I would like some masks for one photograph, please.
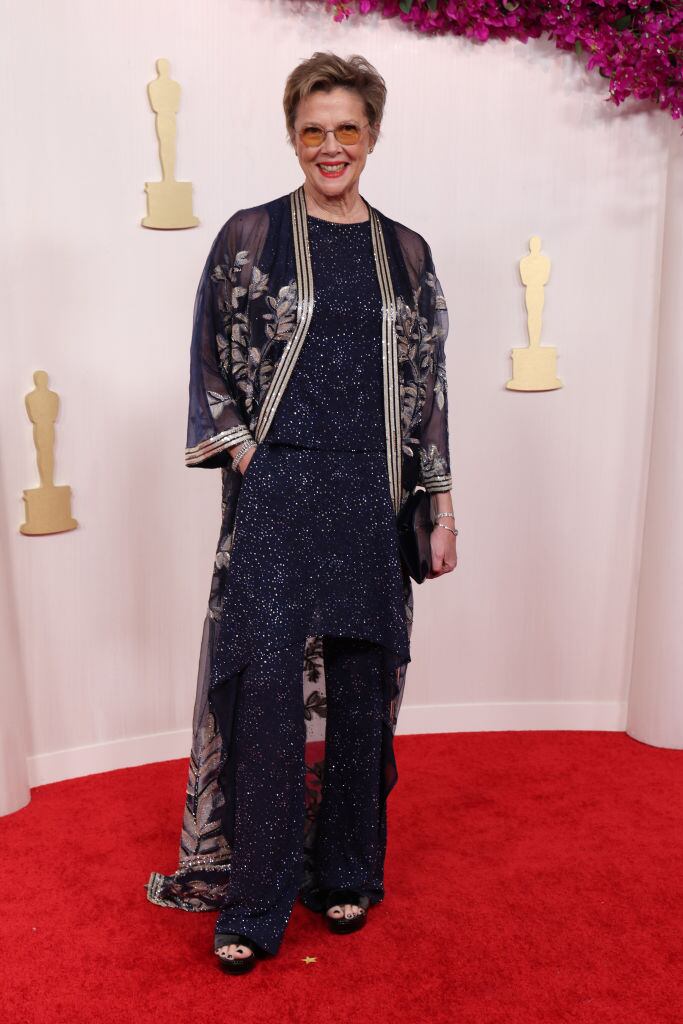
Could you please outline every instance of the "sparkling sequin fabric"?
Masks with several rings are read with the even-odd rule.
[[[264,641],[286,645],[311,635],[357,636],[384,645],[402,662],[410,657],[395,519],[390,500],[385,456],[380,336],[381,304],[374,268],[368,222],[343,225],[310,217],[309,235],[317,299],[309,334],[266,441],[260,444],[245,474],[237,508],[231,560],[216,651],[214,685],[233,674],[254,655]]]
[[[231,563],[223,599],[223,618],[219,625],[214,666],[214,684],[219,685],[250,660],[263,643],[287,644],[309,636],[355,636],[375,641],[395,652],[399,659],[407,659],[409,651],[399,557],[383,452],[330,451],[263,442],[251,460],[238,503]],[[249,616],[242,615],[243,607],[250,607]]]
[[[230,566],[224,591],[214,659],[214,701],[222,733],[250,731],[248,743],[237,738],[232,783],[236,806],[243,809],[235,837],[233,888],[216,925],[217,933],[246,933],[268,951],[277,951],[297,891],[316,910],[325,887],[354,886],[369,903],[383,899],[385,812],[379,801],[382,773],[382,710],[391,690],[391,675],[410,658],[402,573],[386,466],[381,361],[381,302],[374,273],[368,223],[342,225],[311,218],[310,249],[316,285],[316,304],[310,331],[268,438],[258,446],[244,477],[237,507]],[[323,638],[326,718],[323,766],[319,751],[298,734],[303,727],[301,674],[307,637]],[[310,774],[324,776],[326,793],[321,805],[323,834],[307,836],[305,875],[297,870],[305,824],[303,792],[296,783],[298,759],[308,758]],[[350,638],[366,642],[365,648],[345,650]],[[264,836],[279,836],[276,857]],[[259,703],[245,703],[244,690],[259,695]],[[330,703],[337,713],[328,718]]]
[[[201,275],[194,308],[185,464],[222,472],[221,522],[201,643],[178,866],[170,875],[152,871],[146,889],[150,902],[191,912],[225,908],[239,887],[233,878],[237,781],[253,793],[257,785],[255,766],[235,755],[247,732],[281,750],[278,726],[291,721],[292,706],[301,712],[296,742],[305,734],[303,901],[320,908],[319,865],[333,865],[340,848],[315,849],[323,805],[324,776],[368,768],[370,754],[380,759],[379,801],[382,811],[397,777],[392,743],[404,689],[413,602],[410,578],[396,572],[395,536],[385,501],[389,489],[394,513],[418,479],[431,492],[451,488],[444,342],[449,328],[446,307],[429,246],[421,235],[368,205],[373,262],[368,260],[368,225],[334,225],[307,217],[302,188],[266,203],[234,213],[218,232]],[[355,679],[356,694],[368,693],[367,657],[379,651],[379,701],[361,720],[367,724],[379,714],[381,736],[357,747],[347,738],[327,750],[326,717],[334,704],[337,721],[346,721],[358,702],[351,691],[339,691],[335,681]],[[230,447],[249,437],[260,443],[244,478],[231,467]],[[327,664],[325,659],[341,630],[354,629],[354,643],[367,646]],[[266,701],[267,715],[236,702],[238,675]],[[377,402],[378,368],[371,342],[381,334],[385,423]],[[343,275],[324,241],[333,233],[347,253]],[[299,528],[285,546],[279,541],[294,519]],[[269,774],[262,744],[258,758],[262,778]],[[371,899],[381,898],[381,876],[376,873]],[[381,599],[376,602],[366,580],[373,575]],[[381,315],[373,336],[368,327],[375,312]],[[287,670],[303,660],[302,673]],[[358,808],[343,813],[355,820]]]
[[[330,450],[385,451],[385,444],[380,337],[382,310],[380,290],[374,268],[369,221],[342,224],[308,216],[309,243],[314,273],[315,304],[311,326],[291,380],[281,402],[268,435],[270,441]]]

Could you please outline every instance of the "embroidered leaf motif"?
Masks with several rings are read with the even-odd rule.
[[[229,396],[208,390],[206,393],[209,401],[209,406],[213,419],[217,420],[226,408],[235,404],[234,399]]]
[[[247,294],[247,288],[240,286],[236,286],[232,288],[231,299],[231,304],[233,309],[238,309],[240,304],[240,300],[243,296]]]
[[[415,437],[404,437],[402,444],[402,450],[405,455],[411,458],[414,458],[415,450],[413,446],[417,446],[419,443],[419,439]]]
[[[224,802],[218,781],[221,755],[221,739],[218,731],[212,730],[198,730],[190,757],[186,800],[181,837],[181,852],[184,858],[211,857],[215,860],[229,857],[230,851],[221,828],[219,812]]]
[[[304,716],[309,722],[312,718],[313,714],[317,714],[320,718],[326,718],[327,711],[326,698],[320,691],[314,690],[308,696],[305,702],[304,709]]]
[[[449,471],[445,456],[439,452],[436,444],[431,443],[426,451],[422,448],[418,449],[423,470],[429,473],[436,473],[440,475],[447,475]]]
[[[263,313],[263,319],[267,321],[266,330],[267,338],[272,341],[284,341],[289,340],[296,325],[296,314],[297,294],[296,285],[293,281],[279,289],[277,296],[267,295],[267,304],[271,312]]]
[[[215,565],[216,569],[224,569],[229,566],[231,554],[232,540],[233,534],[230,532],[221,537],[217,550],[215,560]]]
[[[225,375],[229,373],[229,352],[227,338],[221,333],[216,334],[216,341],[220,366],[223,373]]]
[[[194,730],[178,870],[172,875],[152,874],[148,887],[148,900],[161,905],[196,911],[219,908],[224,905],[230,891],[230,862],[232,852],[223,832],[223,816],[224,799],[219,783],[222,753],[222,746],[213,716],[204,706]],[[324,760],[316,759],[317,744],[306,747],[304,853],[306,862],[305,877],[309,888],[314,883],[312,853],[322,795]],[[307,678],[317,677],[322,663],[322,638],[310,637],[304,652]],[[324,716],[324,703],[318,690],[308,698],[309,715]]]
[[[247,343],[248,339],[242,324],[233,324],[233,330],[231,351],[232,359],[232,375],[238,389],[243,397],[247,415],[251,415],[254,402],[254,390],[261,357],[261,351],[255,346],[249,347]]]
[[[249,287],[249,300],[252,301],[259,298],[267,291],[269,280],[269,275],[264,273],[254,264]]]

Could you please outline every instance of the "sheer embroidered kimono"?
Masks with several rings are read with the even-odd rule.
[[[315,297],[304,192],[302,187],[289,195],[234,214],[221,229],[211,249],[197,291],[192,340],[186,465],[222,470],[222,522],[202,640],[193,721],[193,735],[178,868],[172,876],[152,872],[146,890],[150,902],[192,911],[217,909],[224,903],[230,885],[232,793],[226,781],[233,772],[228,691],[234,680],[217,655],[219,628],[230,616],[222,615],[243,475],[231,467],[230,447],[249,437],[265,442],[302,350],[314,311]],[[374,262],[382,300],[381,331],[386,469],[392,509],[397,513],[416,483],[433,493],[451,490],[445,345],[448,328],[446,305],[427,242],[418,234],[369,206]],[[321,638],[311,636],[307,645],[302,670],[306,739],[306,825],[303,838],[304,883],[300,898],[313,909],[321,908],[312,856],[325,759],[325,694]],[[397,780],[393,741],[405,684],[407,659],[387,659],[383,701],[382,798],[384,802]],[[405,620],[410,637],[413,606],[411,579],[402,573]]]

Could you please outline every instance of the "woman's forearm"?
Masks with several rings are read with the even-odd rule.
[[[437,512],[446,512],[453,513],[453,507],[451,491],[432,494],[432,513],[434,517]],[[455,525],[455,520],[450,521],[449,519],[448,525]]]

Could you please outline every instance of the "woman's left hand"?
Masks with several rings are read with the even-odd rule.
[[[457,564],[456,537],[451,530],[435,525],[430,535],[431,557],[431,571],[427,574],[427,578],[434,578],[454,570]]]

